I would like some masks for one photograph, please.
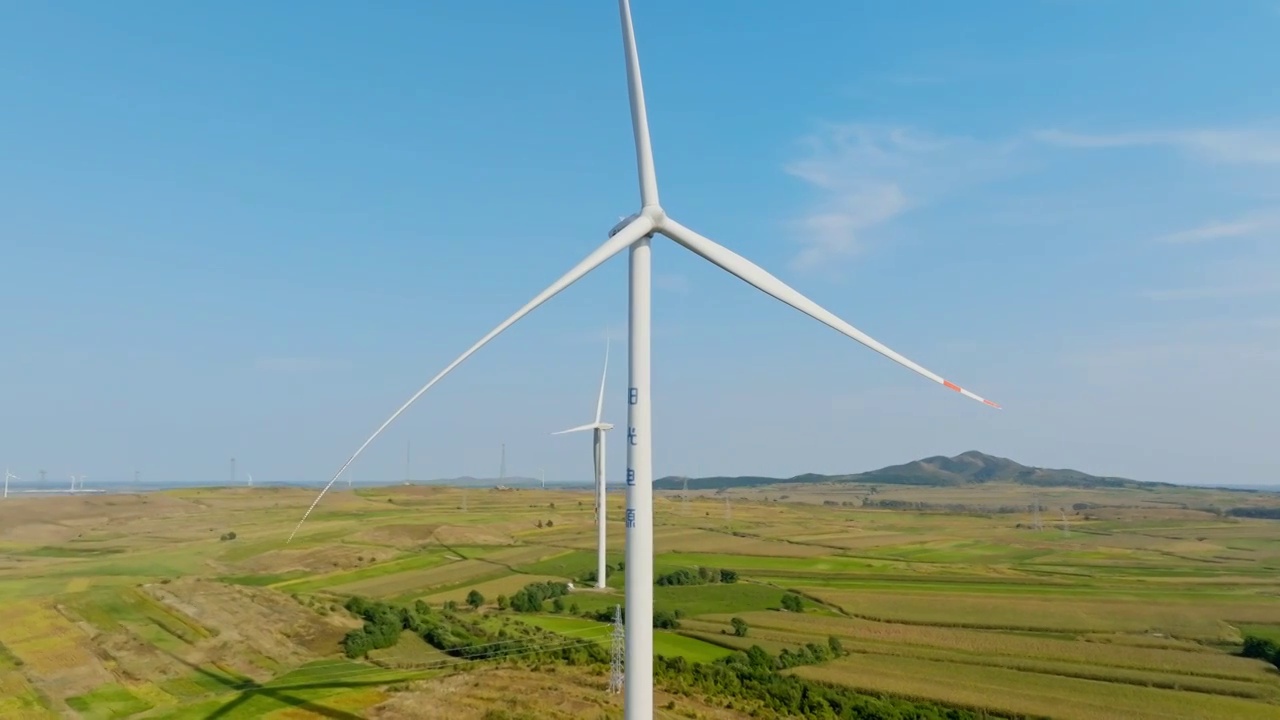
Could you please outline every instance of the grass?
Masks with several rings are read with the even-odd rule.
[[[1142,720],[1168,720],[1172,718],[1231,718],[1235,720],[1262,720],[1276,717],[1277,706],[1248,699],[1034,673],[1012,669],[956,664],[939,660],[855,654],[846,658],[819,666],[797,668],[791,671],[806,678],[844,684],[871,691],[933,699],[976,707],[997,707],[1009,711],[1065,720],[1109,720],[1120,717]]]
[[[140,698],[121,685],[111,684],[101,686],[84,695],[67,698],[67,705],[79,712],[81,717],[87,720],[114,720],[118,718],[124,718],[153,708],[152,703]]]
[[[311,663],[262,685],[245,688],[227,687],[230,692],[226,696],[199,702],[155,716],[167,720],[193,720],[217,717],[232,720],[250,720],[280,711],[306,712],[313,716],[342,718],[359,717],[351,712],[375,704],[387,696],[382,686],[428,677],[428,672],[387,669],[347,661],[332,660]]]
[[[731,654],[732,650],[719,646],[698,638],[685,636],[675,632],[654,630],[654,655],[673,657],[684,657],[690,661],[709,662]],[[522,614],[515,617],[522,622],[574,638],[589,639],[597,639],[601,644],[609,645],[613,626],[592,620],[570,617]]]

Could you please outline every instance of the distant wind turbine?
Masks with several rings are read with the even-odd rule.
[[[20,479],[18,476],[11,473],[7,467],[5,470],[3,497],[7,499],[9,488],[10,479],[16,480]]]
[[[253,480],[251,472],[246,471],[247,479],[247,487],[253,487]]]
[[[602,421],[602,414],[609,354],[609,341],[606,337],[606,351],[594,422],[553,433],[555,435],[586,431],[593,431],[593,453],[595,492],[596,497],[595,518],[597,529],[598,556],[597,561],[597,588],[604,588],[606,575],[606,525],[605,521],[606,499],[605,468],[605,433],[609,430],[613,429],[614,425]]]

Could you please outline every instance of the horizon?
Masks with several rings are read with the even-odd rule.
[[[80,490],[87,492],[98,492],[144,486],[157,489],[181,488],[296,487],[324,487],[330,479],[293,478],[284,480],[255,479],[252,486],[246,482],[162,479],[158,480],[138,479],[104,480],[96,486],[92,483]],[[387,487],[409,485],[463,486],[460,482],[501,484],[509,483],[518,489],[540,489],[540,477],[516,474],[503,477],[475,475],[431,478],[353,479],[352,486]],[[931,455],[883,466],[846,472],[824,473],[802,472],[789,475],[727,474],[692,475],[670,474],[654,477],[655,481],[686,478],[690,479],[747,477],[786,480],[807,475],[826,477],[855,476],[879,471],[891,467],[947,456]],[[1249,483],[1195,482],[1170,484],[1186,488],[1280,490],[1280,483]],[[40,487],[31,490],[32,483],[16,480],[10,483],[10,492],[28,492],[36,494],[75,494],[48,482],[32,481]],[[952,459],[965,454],[976,453],[997,459],[1010,460],[1027,468],[1057,471],[1077,471],[1093,477],[1117,477],[1068,467],[1054,468],[1023,463],[1015,458],[1002,458],[977,450],[970,450],[947,458]],[[591,488],[594,482],[590,479],[580,480],[548,479],[545,488]],[[1161,483],[1139,478],[1119,478],[1143,483]],[[345,486],[345,480],[341,478],[333,487],[339,491]],[[615,482],[611,487],[614,492],[626,489]],[[528,484],[534,484],[533,488],[524,488]]]
[[[833,474],[983,446],[996,455],[1149,482],[1276,485],[1280,471],[1267,428],[1280,427],[1280,392],[1269,379],[1280,362],[1280,197],[1280,100],[1257,92],[1280,59],[1275,5],[1025,3],[1006,7],[877,8],[832,2],[780,17],[772,8],[741,6],[731,24],[713,7],[649,0],[634,7],[659,178],[675,213],[891,347],[1008,408],[998,415],[937,389],[663,242],[655,243],[654,476]],[[302,26],[290,8],[157,7],[141,12],[76,1],[0,10],[10,34],[0,51],[13,110],[0,123],[14,144],[0,182],[6,250],[4,337],[0,459],[29,483],[38,467],[109,468],[159,477],[219,477],[231,456],[265,477],[329,478],[364,436],[410,392],[602,239],[616,217],[635,210],[634,161],[614,10],[606,5],[510,6],[495,24],[491,8],[463,2],[311,8]],[[431,392],[354,466],[356,476],[402,476],[406,442],[420,474],[450,478],[497,466],[505,442],[508,466],[546,467],[549,478],[589,476],[588,443],[549,435],[591,416],[606,332],[619,339],[625,323],[625,263],[615,259],[520,323]],[[622,421],[625,354],[611,364],[605,420]],[[625,453],[610,450],[608,477],[621,478]]]

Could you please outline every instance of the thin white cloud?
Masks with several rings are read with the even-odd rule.
[[[1158,302],[1188,300],[1224,299],[1246,297],[1262,296],[1280,293],[1280,283],[1270,283],[1272,284],[1202,286],[1161,290],[1148,290],[1141,293],[1147,299]]]
[[[896,85],[911,86],[942,84],[944,80],[941,76],[915,73],[890,73],[881,77],[885,82]]]
[[[1208,129],[1107,134],[1089,134],[1050,129],[1033,133],[1031,137],[1044,143],[1065,147],[1094,149],[1163,146],[1173,147],[1211,161],[1230,164],[1267,165],[1280,164],[1280,129]]]
[[[349,363],[344,359],[306,356],[271,356],[257,358],[254,363],[255,368],[261,371],[290,373],[333,370],[346,368]]]
[[[830,125],[802,141],[805,151],[802,158],[787,164],[785,171],[810,186],[817,195],[809,210],[790,224],[801,247],[792,264],[796,270],[813,270],[857,255],[865,246],[869,232],[963,184],[970,185],[1004,171],[1006,149],[965,138],[941,138],[907,128],[861,124]]]
[[[1160,237],[1157,241],[1173,244],[1191,244],[1217,240],[1256,237],[1271,235],[1280,236],[1280,208],[1256,211],[1232,220],[1210,222],[1196,227],[1176,232]]]

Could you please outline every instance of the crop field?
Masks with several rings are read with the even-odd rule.
[[[993,484],[974,487],[868,487],[852,485],[779,486],[696,494],[686,503],[663,491],[655,500],[656,575],[705,568],[735,572],[737,582],[654,587],[655,608],[678,615],[678,627],[655,631],[655,653],[705,663],[756,644],[773,654],[837,640],[848,654],[783,672],[872,692],[985,710],[1069,719],[1280,718],[1280,669],[1239,653],[1245,634],[1280,641],[1280,521],[1223,517],[1213,507],[1280,506],[1280,495],[1177,488],[1166,490],[1040,488]],[[291,544],[284,542],[313,494],[289,488],[202,489],[148,494],[10,498],[0,503],[0,596],[8,613],[0,628],[0,718],[410,718],[448,697],[450,717],[479,720],[490,707],[547,718],[616,716],[618,705],[600,668],[544,666],[541,672],[449,657],[412,633],[361,661],[343,658],[342,635],[362,624],[341,606],[351,594],[405,605],[454,603],[490,628],[514,621],[608,645],[612,627],[593,618],[624,602],[625,573],[614,571],[601,591],[581,581],[596,566],[592,500],[587,492],[469,489],[464,513],[461,489],[390,485],[333,492]],[[532,583],[575,581],[559,612],[517,612],[498,605]],[[683,708],[670,717],[746,718],[724,701],[660,693],[661,701]],[[623,559],[622,494],[609,494],[609,564]],[[859,500],[874,497],[928,506],[967,505],[968,511],[872,509]],[[1034,494],[1046,507],[1043,530],[1032,530],[1029,515],[995,509],[1029,503]],[[800,598],[801,611],[783,609],[786,594]],[[482,596],[475,611],[465,603],[473,590]],[[734,618],[746,623],[745,636],[734,635]]]

